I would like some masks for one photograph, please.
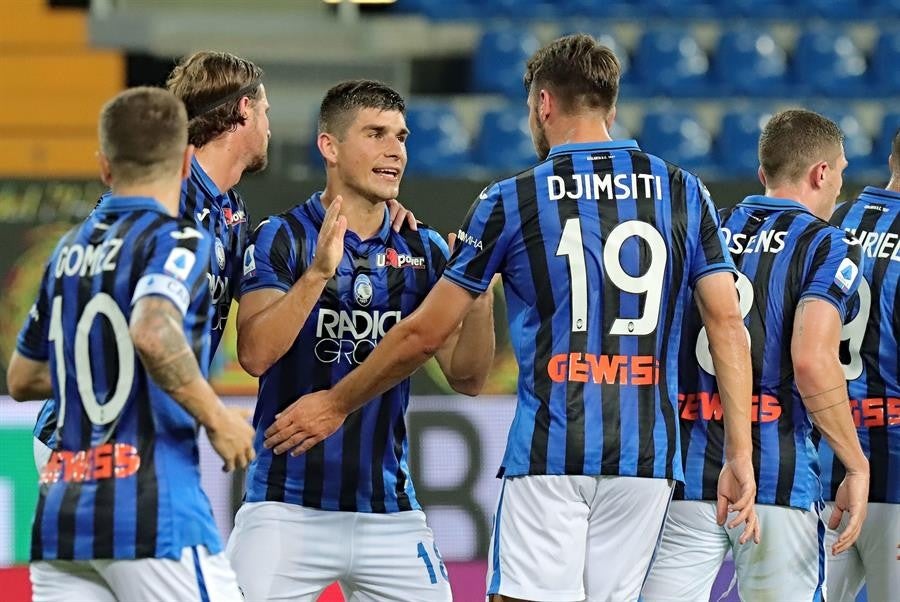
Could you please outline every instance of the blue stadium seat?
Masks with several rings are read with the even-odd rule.
[[[839,29],[819,28],[802,33],[798,40],[794,56],[794,74],[802,84],[806,85],[808,93],[847,97],[867,95],[868,90],[866,75],[866,61],[863,52],[845,32]]]
[[[873,52],[871,70],[871,81],[873,89],[883,94],[895,94],[900,93],[900,32],[894,31],[890,32],[886,31],[879,36]],[[900,11],[900,5],[897,10]]]
[[[489,29],[484,32],[473,57],[472,72],[472,89],[477,92],[498,93],[511,97],[524,98],[523,78],[526,62],[540,46],[538,38],[530,31],[519,28],[504,27]]]
[[[563,2],[555,2],[551,0],[491,0],[487,2],[481,2],[482,10],[489,15],[514,19],[534,20],[555,18],[566,14],[567,8]]]
[[[455,0],[451,2],[444,0],[398,0],[391,8],[397,12],[404,12],[420,14],[434,20],[474,19],[480,15],[479,7],[484,3],[477,0]]]
[[[844,135],[844,151],[849,164],[845,174],[851,176],[870,170],[874,165],[874,149],[873,140],[865,130],[855,115],[849,110],[838,108],[829,108],[822,111],[824,115],[836,123]]]
[[[788,72],[786,52],[768,32],[751,30],[750,28],[724,32],[720,37],[713,59],[716,74],[722,88],[734,94],[766,97],[786,95],[787,74]]]
[[[460,171],[466,169],[469,163],[469,142],[468,133],[453,108],[449,105],[433,103],[408,106],[406,114],[407,126],[411,133],[407,140],[407,148],[408,160],[406,172],[410,174],[429,175],[458,175]]]
[[[473,159],[478,166],[494,171],[508,172],[522,170],[538,162],[528,126],[528,115],[520,105],[510,105],[504,108],[488,110],[482,115],[480,132],[473,150]]]
[[[642,0],[644,1],[634,3],[643,5],[649,16],[659,16],[664,15],[677,18],[688,17],[692,19],[708,17],[712,17],[719,14],[719,7],[723,4],[727,5],[729,2],[718,2],[715,0]]]
[[[670,110],[649,111],[645,113],[640,138],[641,147],[647,151],[686,169],[693,170],[708,166],[712,161],[711,151],[712,147],[711,135],[703,126],[692,112],[674,109]]]
[[[869,15],[868,10],[874,2],[871,0],[806,0],[806,7],[813,10],[819,15],[828,19],[845,20],[867,18]]]
[[[634,66],[641,84],[653,93],[675,96],[698,96],[708,93],[710,89],[709,62],[706,53],[688,30],[671,28],[647,30],[641,38],[634,59]]]
[[[592,18],[601,17],[606,18],[627,17],[639,14],[645,9],[642,2],[636,2],[632,0],[556,0],[559,4],[565,6],[566,16],[578,16]]]
[[[892,142],[895,135],[900,129],[900,112],[892,112],[884,114],[879,132],[876,136],[876,143],[875,152],[873,158],[873,163],[874,167],[883,166],[886,174],[888,157],[892,151]]]
[[[716,139],[716,153],[721,171],[731,177],[739,177],[745,179],[753,179],[759,166],[758,153],[758,145],[759,137],[763,127],[772,116],[771,112],[753,109],[732,111],[723,115],[719,133]]]
[[[738,16],[756,18],[772,18],[791,17],[791,13],[793,0],[731,0],[725,3],[729,8],[731,15],[725,15],[723,12],[723,16]]]

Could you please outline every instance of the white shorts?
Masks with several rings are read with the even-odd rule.
[[[36,437],[33,437],[33,451],[36,468],[39,475],[49,460],[53,450]]]
[[[492,535],[487,579],[488,593],[523,599],[551,602],[614,600],[618,602],[637,599],[657,544],[674,483],[664,479],[605,476],[557,475],[530,475],[504,478],[498,502]]]
[[[231,561],[246,599],[255,602],[278,600],[298,602],[313,602],[333,582],[338,582],[348,602],[375,601],[449,602],[452,598],[448,575],[422,511],[408,511],[388,514],[328,511],[277,502],[244,503],[238,512],[226,552]]]
[[[202,602],[243,602],[235,576],[224,554],[210,555],[204,546],[184,548],[180,561],[154,558],[131,560],[39,561],[31,563],[30,574],[33,591],[33,602],[68,602],[79,600],[98,602],[134,601],[149,602],[195,601]]]
[[[740,599],[757,602],[811,601],[822,599],[824,576],[824,523],[815,507],[809,511],[770,505],[756,505],[761,531],[761,544],[738,542],[745,526],[728,529],[715,523],[715,502],[703,501],[673,501],[670,507],[661,543],[642,593],[642,599],[648,602],[674,602],[709,601],[712,586],[727,552],[732,551]]]
[[[839,533],[829,529],[826,535],[827,555],[827,588],[829,602],[853,602],[865,582],[869,601],[900,601],[900,504],[869,503],[867,517],[859,537],[850,549],[836,556],[832,555],[830,550]],[[834,507],[834,502],[827,502],[824,517],[829,517]]]

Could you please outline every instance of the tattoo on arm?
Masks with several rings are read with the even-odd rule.
[[[170,393],[201,376],[198,364],[193,352],[184,336],[182,328],[182,316],[172,303],[162,297],[145,297],[136,304],[132,319],[135,343],[144,365],[153,380],[164,390]]]

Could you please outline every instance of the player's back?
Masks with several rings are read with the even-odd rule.
[[[900,503],[900,378],[900,354],[898,348],[900,333],[900,314],[897,310],[900,288],[900,193],[868,186],[856,201],[845,203],[834,212],[831,223],[857,238],[862,248],[864,279],[859,288],[859,304],[857,314],[845,324],[842,334],[842,361],[848,384],[851,407],[861,443],[870,463],[869,501],[879,503]],[[826,498],[832,500],[846,472],[823,439],[819,444],[822,466],[822,477]]]
[[[802,299],[821,299],[835,305],[843,318],[848,299],[858,281],[859,247],[848,244],[842,232],[812,214],[806,207],[792,200],[752,195],[734,207],[721,211],[722,225],[730,252],[739,271],[737,286],[750,344],[753,371],[751,415],[758,502],[808,509],[819,497],[817,457],[810,438],[812,426],[795,384],[791,350],[795,311]],[[681,355],[679,401],[686,476],[684,491],[676,490],[676,498],[715,500],[718,476],[723,462],[724,431],[721,405],[707,339],[698,311],[694,307],[686,319]]]
[[[444,277],[478,292],[495,271],[502,271],[509,313],[510,332],[519,367],[518,405],[503,463],[504,474],[602,474],[681,479],[681,455],[677,453],[676,380],[681,318],[689,299],[689,287],[704,273],[732,269],[719,232],[715,211],[702,184],[695,176],[642,151],[633,140],[555,146],[546,161],[527,171],[487,188],[475,203],[459,236],[461,243]]]
[[[195,420],[174,400],[152,382],[136,354],[128,327],[134,301],[149,295],[167,297],[184,315],[184,333],[205,375],[209,360],[209,294],[205,273],[210,251],[209,241],[188,222],[176,221],[155,200],[132,197],[111,197],[83,223],[65,234],[51,257],[37,302],[18,345],[37,359],[49,359],[55,396],[61,408],[55,452],[41,474],[41,491],[33,531],[32,559],[75,559],[161,557],[180,558],[183,546],[206,545],[213,554],[221,548],[208,501],[200,488]]]

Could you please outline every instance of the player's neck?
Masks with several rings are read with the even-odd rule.
[[[159,202],[166,210],[168,214],[174,217],[178,215],[179,211],[181,191],[181,179],[176,179],[170,182],[168,181],[162,181],[129,185],[117,185],[114,183],[111,189],[113,196],[134,197],[147,197],[152,198]]]
[[[554,125],[545,129],[548,142],[552,147],[564,144],[571,144],[597,142],[606,142],[612,140],[605,122],[597,117],[574,116],[572,117],[559,117]]]
[[[209,178],[214,182],[221,193],[225,193],[239,182],[244,170],[244,163],[239,161],[240,153],[235,147],[230,137],[226,135],[210,142],[195,151],[195,157]]]
[[[885,187],[885,189],[894,192],[900,193],[900,176],[892,175],[889,181]]]
[[[813,214],[826,221],[830,218],[833,207],[827,208],[817,201],[814,195],[795,186],[779,186],[772,188],[766,188],[765,195],[772,198],[778,198],[792,200],[804,206]]]
[[[385,202],[373,202],[354,192],[345,189],[339,190],[327,186],[321,197],[323,206],[327,209],[333,199],[339,194],[342,198],[342,209],[341,214],[346,217],[348,230],[353,232],[359,236],[361,240],[365,240],[376,235],[383,226]]]

